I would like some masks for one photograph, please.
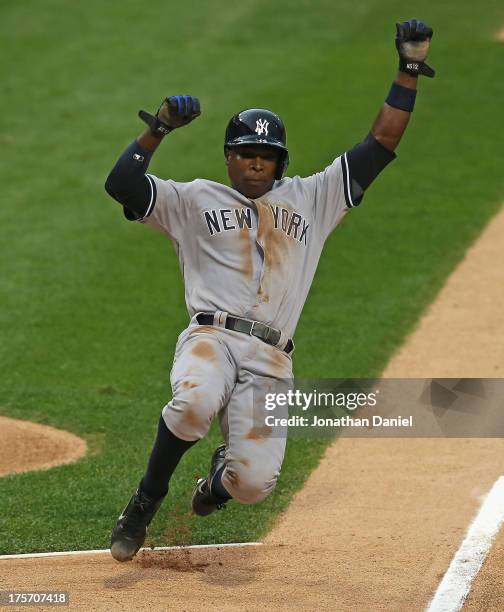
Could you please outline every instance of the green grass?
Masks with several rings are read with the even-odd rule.
[[[146,7],[130,0],[110,3],[26,0],[0,6],[0,29],[5,51],[0,55],[1,91],[0,127],[2,203],[0,313],[0,413],[69,429],[88,439],[93,453],[75,465],[0,479],[0,553],[106,547],[111,526],[143,472],[161,408],[171,396],[168,377],[175,341],[187,322],[178,263],[169,243],[160,235],[122,220],[120,208],[104,194],[103,181],[121,150],[141,129],[137,109],[155,109],[165,94],[188,92],[201,97],[203,116],[168,138],[152,162],[151,172],[184,181],[199,176],[226,181],[221,149],[225,123],[236,110],[249,106],[269,106],[286,120],[292,162],[289,174],[308,174],[320,169],[366,134],[395,74],[394,21],[417,15],[432,24],[435,31],[430,62],[439,71],[435,80],[422,79],[416,109],[398,157],[328,241],[296,335],[295,372],[302,377],[371,377],[377,375],[502,201],[501,146],[496,132],[502,121],[501,45],[492,38],[504,23],[504,10],[497,0],[457,2],[456,19],[450,3],[356,2],[257,0],[231,6],[226,1],[173,3],[153,1]],[[327,440],[291,441],[277,492],[257,507],[232,506],[208,520],[196,520],[188,514],[190,491],[196,475],[205,473],[209,456],[220,435],[216,428],[185,457],[173,481],[171,494],[151,532],[156,543],[220,542],[259,539],[317,463]]]

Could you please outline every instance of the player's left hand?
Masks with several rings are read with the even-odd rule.
[[[427,56],[431,40],[433,35],[433,31],[431,27],[421,21],[414,19],[401,23],[396,23],[396,37],[395,42],[399,57],[399,70],[415,76],[422,75],[432,78],[435,74],[434,70],[424,62]]]

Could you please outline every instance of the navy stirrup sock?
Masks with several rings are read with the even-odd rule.
[[[163,497],[167,494],[169,481],[179,462],[186,451],[197,442],[197,440],[188,442],[176,437],[167,427],[162,416],[159,421],[156,439],[149,460],[146,472],[140,484],[141,490],[150,497],[155,498]]]
[[[216,473],[212,481],[211,488],[211,493],[222,499],[232,499],[232,497],[224,487],[221,481],[221,477],[225,466],[222,466]]]

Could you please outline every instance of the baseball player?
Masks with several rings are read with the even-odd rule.
[[[106,191],[123,206],[125,216],[163,232],[172,241],[180,262],[190,323],[178,338],[171,375],[172,398],[162,411],[154,446],[143,479],[113,528],[110,551],[117,561],[131,560],[143,544],[147,528],[168,491],[169,480],[184,453],[208,432],[212,419],[218,415],[225,443],[217,448],[212,457],[208,476],[198,481],[192,497],[192,512],[203,517],[222,507],[230,498],[246,504],[262,501],[274,489],[284,457],[285,436],[275,435],[263,418],[264,393],[277,381],[292,379],[293,335],[316,270],[324,242],[348,211],[360,204],[366,189],[392,159],[414,108],[418,75],[434,76],[434,72],[425,62],[433,32],[429,26],[414,19],[397,25],[396,46],[399,56],[399,71],[366,139],[338,157],[324,170],[308,177],[283,177],[289,162],[285,128],[279,116],[268,110],[252,107],[233,116],[225,131],[224,151],[230,186],[203,179],[182,183],[146,174],[151,157],[163,139],[200,116],[200,103],[194,96],[171,96],[164,100],[154,117],[142,110],[139,115],[149,126],[122,154],[106,180]]]

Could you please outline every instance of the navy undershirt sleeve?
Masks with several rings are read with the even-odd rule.
[[[363,198],[364,192],[383,169],[392,161],[396,158],[396,154],[386,148],[369,133],[365,140],[359,143],[347,152],[344,157],[348,168],[349,187],[351,196],[350,206],[355,206],[359,204]]]
[[[136,220],[144,217],[156,195],[153,191],[155,187],[154,182],[145,175],[153,152],[143,149],[135,139],[123,152],[106,180],[105,189],[110,196],[123,205],[126,218]]]

